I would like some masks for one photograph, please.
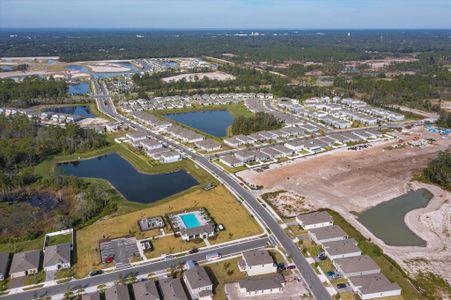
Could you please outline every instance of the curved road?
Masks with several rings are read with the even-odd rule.
[[[136,123],[117,113],[117,112],[105,86],[101,83],[100,89],[103,95],[97,99],[99,110],[117,120],[139,128],[140,130],[153,137],[160,140],[177,149],[181,152],[186,154],[199,165],[209,172],[216,175],[227,187],[235,192],[242,198],[255,213],[259,219],[274,236],[286,251],[288,256],[292,258],[294,263],[301,273],[303,278],[315,299],[320,300],[329,300],[331,297],[317,275],[306,260],[300,253],[299,249],[291,239],[284,231],[278,223],[272,216],[249,191],[245,189],[229,175],[212,163],[206,158],[192,151],[181,145],[176,144],[162,136],[153,132],[147,128]],[[93,83],[98,86],[98,83]]]

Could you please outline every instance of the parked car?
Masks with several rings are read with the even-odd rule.
[[[282,270],[282,271],[286,269],[285,264],[284,263],[281,263],[277,264],[277,269]]]
[[[290,265],[286,268],[291,270],[293,269],[296,269],[296,266],[294,265]]]
[[[114,258],[113,256],[109,256],[105,258],[105,263],[109,263],[113,262]]]
[[[344,283],[341,283],[336,285],[337,289],[343,289],[347,287],[348,286]]]
[[[190,250],[189,253],[192,254],[199,252],[199,249],[198,248],[194,248]]]
[[[318,259],[322,261],[327,260],[327,256],[323,255],[319,255],[321,256],[318,256]]]
[[[93,270],[95,271],[91,271],[89,274],[89,276],[92,276],[90,277],[98,275],[105,273],[104,272],[103,270]]]
[[[331,277],[335,275],[335,272],[331,271],[327,271],[329,272],[326,272],[326,275],[329,277]]]

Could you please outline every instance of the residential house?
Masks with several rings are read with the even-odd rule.
[[[6,279],[6,278],[8,274],[8,270],[10,259],[10,253],[6,252],[1,252],[0,255],[0,281]]]
[[[209,152],[216,151],[221,149],[221,144],[213,140],[209,139],[201,141],[195,143],[196,147],[197,147],[204,151]]]
[[[296,219],[298,223],[303,229],[308,230],[316,228],[324,227],[333,225],[333,219],[330,215],[330,214],[324,211],[320,211],[322,212],[314,212],[305,214],[297,215]]]
[[[240,293],[246,296],[270,295],[283,292],[285,286],[285,282],[284,278],[281,274],[276,273],[268,275],[254,277],[250,277],[239,281],[238,285]]]
[[[199,266],[195,266],[191,268],[184,272],[183,277],[184,281],[192,299],[209,300],[213,299],[213,284],[206,271],[204,267]]]
[[[55,245],[44,248],[44,260],[43,267],[45,271],[54,271],[62,269],[67,269],[71,267],[71,257],[72,247],[71,243],[67,243],[63,244]]]
[[[130,300],[129,290],[128,289],[127,285],[117,284],[115,284],[115,285],[105,290],[105,299],[108,300]]]
[[[140,142],[140,146],[147,152],[156,149],[162,148],[163,146],[164,145],[160,142],[156,140],[150,139],[146,139],[141,141]]]
[[[221,156],[219,160],[226,165],[233,168],[243,166],[244,164],[241,160],[237,159],[233,154],[231,154],[227,155]]]
[[[272,257],[271,256],[268,251],[264,250],[253,250],[255,251],[244,252],[242,255],[242,259],[238,262],[238,266],[241,272],[246,272],[248,276],[267,274],[276,272],[277,268]]]
[[[326,242],[329,242],[343,240],[347,239],[348,235],[347,234],[340,226],[336,225],[332,225],[332,226],[323,227],[311,229],[308,232],[313,241],[318,244],[322,244]]]
[[[207,224],[190,228],[184,228],[180,231],[181,239],[185,241],[189,241],[195,239],[206,239],[215,235],[215,227],[212,223],[207,223]]]
[[[182,159],[181,154],[175,151],[170,151],[168,152],[162,153],[160,157],[161,157],[161,160],[165,163],[169,163],[176,162]]]
[[[13,278],[20,277],[32,274],[38,273],[40,265],[40,260],[41,254],[40,250],[32,250],[23,252],[15,253],[13,257],[10,269],[10,276]]]
[[[383,274],[372,274],[370,275],[365,275],[352,277],[348,278],[350,283],[350,285],[354,292],[358,294],[360,298],[364,300],[385,297],[392,297],[401,295],[401,289],[398,284],[390,282]]]
[[[181,279],[177,278],[165,278],[159,280],[160,289],[162,293],[162,299],[179,300],[188,300],[188,298],[184,289],[181,282]]]
[[[366,255],[361,255],[363,256],[358,256],[350,257],[339,259],[334,260],[333,263],[338,271],[342,272],[346,277],[359,276],[365,275],[376,274],[380,273],[380,268],[370,257]]]
[[[95,291],[97,292],[93,292],[88,294],[83,294],[81,298],[81,300],[100,300],[100,296],[99,292]]]
[[[136,300],[159,300],[160,298],[157,288],[156,283],[154,280],[146,280],[148,281],[143,281],[134,283],[133,286],[134,296]]]
[[[131,142],[134,144],[139,145],[139,142],[144,140],[147,139],[147,135],[141,132],[130,132],[126,134],[126,138]]]
[[[336,259],[356,256],[360,256],[362,252],[360,248],[357,246],[357,242],[353,239],[347,239],[345,240],[335,241],[329,242],[325,242],[322,246],[326,255],[332,260]]]

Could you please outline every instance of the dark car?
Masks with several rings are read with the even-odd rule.
[[[296,266],[294,265],[290,265],[286,267],[288,268],[287,269],[293,270],[291,269],[296,269]]]
[[[93,276],[99,275],[104,273],[104,271],[102,270],[93,270],[95,271],[92,271],[88,274],[92,277]]]
[[[287,269],[286,268],[286,267],[284,263],[280,263],[278,264],[277,265],[277,269],[282,270],[282,271]]]
[[[327,271],[329,272],[326,272],[326,275],[329,277],[331,277],[335,275],[335,272],[331,271]]]
[[[337,289],[343,289],[347,287],[348,286],[344,283],[341,283],[336,285]]]
[[[198,248],[194,248],[190,250],[189,253],[192,254],[199,252],[199,249]]]
[[[323,255],[319,255],[321,256],[318,256],[318,259],[322,261],[327,260],[327,256]]]

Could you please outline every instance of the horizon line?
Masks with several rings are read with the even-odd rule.
[[[381,28],[373,27],[351,28],[342,27],[344,28],[269,28],[271,27],[263,28],[253,28],[249,27],[237,28],[214,28],[201,27],[197,28],[193,27],[191,28],[149,27],[1,27],[0,31],[13,30],[28,30],[32,31],[45,30],[138,30],[171,31],[224,31],[229,30],[240,31],[238,30],[245,31],[259,30],[266,31],[281,31],[285,30],[292,31],[309,31],[322,30],[326,31],[351,30],[357,31],[372,30],[442,30],[444,31],[449,30],[451,33],[451,28],[430,27],[416,28],[405,27]]]

